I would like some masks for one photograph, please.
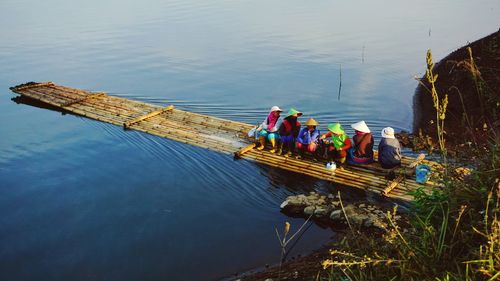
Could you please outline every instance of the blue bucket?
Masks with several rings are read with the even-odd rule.
[[[428,181],[430,174],[431,170],[430,166],[423,164],[416,166],[416,182],[419,183],[424,184]]]

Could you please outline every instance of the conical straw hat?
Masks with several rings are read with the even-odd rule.
[[[294,108],[291,108],[288,112],[285,118],[291,116],[295,114],[297,114],[297,117],[302,115],[302,112],[299,111]]]
[[[328,126],[328,130],[329,130],[334,133],[339,135],[344,134],[344,131],[340,123],[335,123],[337,124],[329,124]]]
[[[366,121],[359,121],[359,122],[352,124],[351,127],[356,130],[365,133],[369,133],[371,132],[366,123],[364,122]]]
[[[307,126],[318,126],[319,124],[315,119],[311,118],[304,124]]]

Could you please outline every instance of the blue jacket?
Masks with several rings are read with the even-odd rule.
[[[388,169],[392,168],[401,164],[401,150],[399,142],[397,139],[383,138],[380,141],[378,148],[378,161],[382,167]]]
[[[299,133],[297,138],[297,142],[307,145],[313,142],[317,141],[320,135],[320,131],[316,129],[311,133],[307,127],[303,128],[302,128]]]

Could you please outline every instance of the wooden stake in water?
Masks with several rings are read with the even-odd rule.
[[[341,93],[342,81],[342,72],[341,65],[340,63],[339,76],[339,87],[338,96],[338,100],[340,100]]]
[[[364,57],[365,49],[365,45],[363,42],[362,51],[362,63],[364,63]]]

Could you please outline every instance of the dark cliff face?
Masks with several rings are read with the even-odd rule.
[[[484,138],[490,128],[499,128],[500,90],[500,30],[490,35],[461,48],[452,53],[435,65],[433,72],[438,75],[436,87],[441,101],[447,93],[449,102],[446,113],[445,125],[446,139],[449,144],[461,144],[470,141],[477,141]],[[421,79],[425,86],[419,85],[416,90],[414,98],[414,133],[418,134],[420,130],[433,138],[436,134],[436,113],[431,95],[425,87],[430,87],[424,75]],[[468,46],[472,51],[473,64],[471,61]]]

